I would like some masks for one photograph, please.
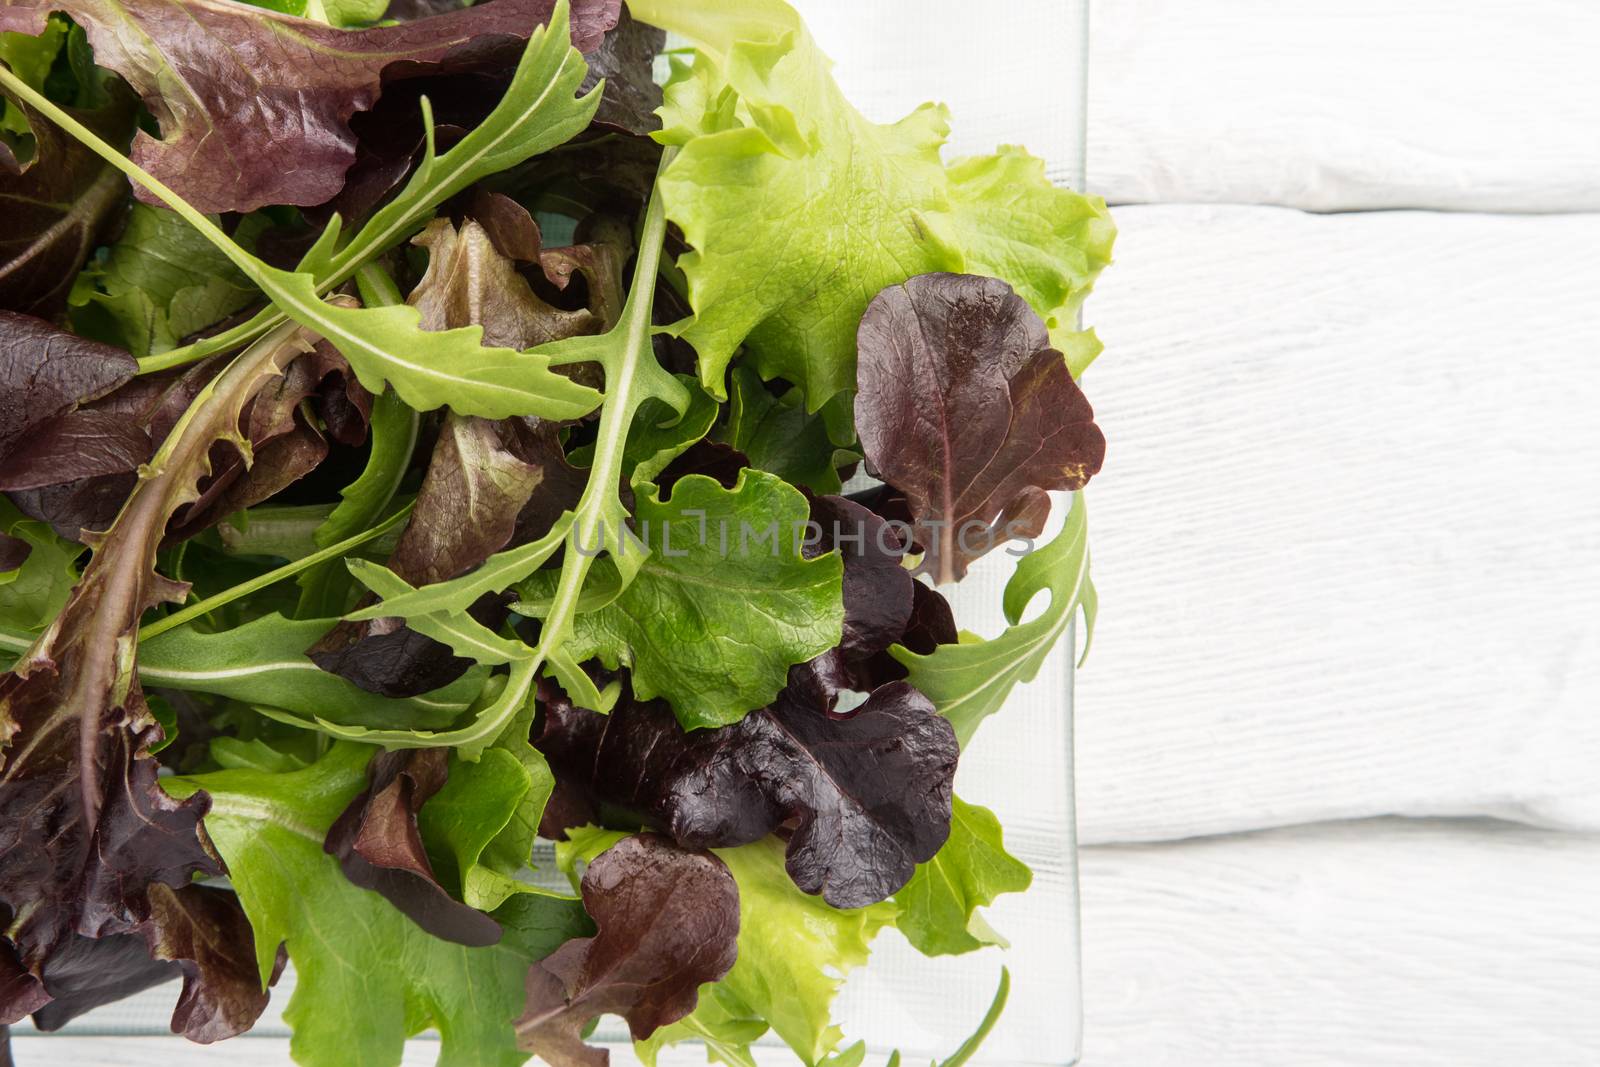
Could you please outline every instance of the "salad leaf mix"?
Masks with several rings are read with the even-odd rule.
[[[781,1041],[807,1066],[861,1061],[831,1012],[839,988],[887,927],[935,957],[1005,944],[980,910],[1031,883],[992,812],[952,792],[962,749],[1018,683],[1031,679],[1080,609],[1093,621],[1083,489],[1106,447],[1077,379],[1100,347],[1076,316],[1115,238],[1102,202],[1055,187],[1024,150],[945,161],[946,110],[931,104],[882,126],[851,106],[798,15],[780,0],[328,0],[5,0],[0,5],[0,668],[0,1033],[29,1014],[44,1030],[157,983],[182,979],[172,1030],[203,1043],[248,1031],[291,964],[292,1056],[309,1067],[398,1064],[406,1037],[437,1029],[441,1064],[607,1064],[590,1034],[602,1014],[624,1019],[646,1064],[676,1041],[699,1041],[715,1063],[751,1064],[755,1042]],[[1001,547],[1018,559],[1002,603],[1010,628],[987,640],[961,631],[940,588]],[[528,870],[538,839],[552,841],[571,891],[556,891]],[[1062,490],[1075,493],[1058,535],[1031,549]],[[1005,978],[993,1010],[949,1064],[966,1062],[1004,1004]]]

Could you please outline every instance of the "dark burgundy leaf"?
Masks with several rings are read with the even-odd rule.
[[[333,198],[305,211],[306,217],[319,228],[336,212],[353,229],[402,184],[421,157],[425,139],[421,99],[427,98],[433,115],[436,151],[443,153],[487,115],[504,94],[510,78],[475,70],[458,73],[417,77],[386,84],[383,95],[372,109],[352,116],[350,127],[356,138],[355,157],[342,188]],[[293,266],[306,247],[303,243],[284,265]],[[307,229],[308,239],[319,231]]]
[[[114,234],[128,201],[128,183],[122,174],[65,132],[25,106],[18,104],[36,138],[35,154],[28,164],[18,168],[10,152],[0,145],[0,307],[55,319],[65,310],[71,286],[89,253]],[[68,108],[69,113],[110,143],[125,148],[133,131],[136,101],[123,85],[108,85],[105,105],[93,110]],[[8,8],[0,6],[0,28],[9,28]],[[10,347],[10,340],[0,341],[0,351]]]
[[[32,316],[0,310],[0,472],[7,469],[6,461],[17,444],[26,442],[36,428],[83,403],[107,394],[133,377],[138,365],[134,357],[120,349],[70,334]]]
[[[914,597],[912,615],[899,642],[918,654],[931,654],[938,645],[958,643],[959,635],[949,603],[938,591],[917,582],[913,587]]]
[[[117,417],[125,427],[137,428],[147,435],[146,449],[139,462],[150,459],[156,443],[164,439],[221,365],[219,360],[208,360],[177,372],[138,377],[79,411]],[[59,536],[81,541],[83,531],[102,531],[110,525],[136,481],[131,465],[125,472],[95,476],[34,489],[9,492],[9,496],[24,513],[49,523]]]
[[[192,884],[175,890],[159,884],[148,892],[151,915],[142,932],[153,957],[176,963],[185,980],[172,1017],[172,1030],[195,1042],[209,1043],[242,1034],[252,1026],[268,1003],[268,993],[262,989],[254,947],[253,932],[239,902],[230,891]],[[282,948],[269,983],[275,983],[287,961]]]
[[[325,840],[325,851],[337,858],[346,877],[357,886],[376,891],[431,935],[471,946],[495,945],[502,933],[498,924],[486,915],[453,899],[437,882],[422,843],[416,817],[423,804],[446,783],[448,752],[444,749],[415,749],[379,753],[368,766],[369,787],[356,797],[332,825]]]
[[[600,48],[588,57],[589,69],[580,91],[586,92],[604,79],[606,85],[593,123],[597,126],[635,135],[648,135],[662,128],[655,111],[662,104],[662,88],[653,78],[655,57],[665,45],[666,31],[638,21],[624,8],[615,26],[607,31]]]
[[[880,686],[853,715],[842,719],[828,714],[840,684],[820,667],[792,669],[790,683],[775,703],[726,728],[685,732],[665,702],[624,699],[606,716],[572,706],[554,687],[542,687],[543,719],[536,743],[566,786],[585,792],[596,809],[642,820],[689,848],[729,847],[750,843],[791,822],[787,867],[797,886],[839,908],[859,907],[890,897],[943,843],[949,831],[952,781],[959,751],[953,731],[924,696],[903,681]]]
[[[131,472],[151,457],[151,439],[145,429],[116,413],[80,409],[53,418],[16,445],[0,464],[0,490],[28,490],[102,476]]]
[[[472,218],[484,229],[494,248],[503,257],[516,262],[533,263],[538,261],[542,245],[542,236],[536,221],[526,207],[504,194],[480,189],[473,194],[469,212]]]
[[[193,884],[176,889],[156,884],[148,892],[150,919],[142,928],[143,937],[129,933],[98,938],[74,937],[45,963],[43,981],[51,1001],[33,1014],[39,1029],[52,1032],[86,1012],[172,979],[185,980],[172,1020],[173,1031],[206,1044],[242,1033],[259,1017],[268,1000],[257,973],[251,928],[232,892]]]
[[[461,677],[473,665],[471,660],[454,655],[448,647],[405,626],[400,619],[388,618],[362,623],[339,623],[305,652],[322,670],[337,674],[367,691],[393,698],[414,696],[440,688]],[[477,601],[468,612],[475,620],[497,630],[509,614],[503,597],[491,594]]]
[[[228,0],[78,0],[70,9],[75,21],[86,29],[97,63],[126,77],[162,128],[160,140],[141,131],[133,140],[132,159],[198,209],[206,212],[247,211],[272,204],[315,205],[337,193],[356,154],[350,116],[373,107],[386,81],[443,72],[499,67],[513,60],[534,28],[548,22],[555,0],[501,0],[398,25],[348,31]],[[616,20],[619,0],[578,0],[571,7],[571,35],[578,48],[591,52]],[[0,29],[37,35],[58,0],[18,0],[0,9]]]
[[[713,478],[726,489],[732,489],[743,470],[749,466],[748,458],[741,452],[725,443],[702,438],[672,460],[655,480],[666,496],[678,480],[690,474],[698,474]]]
[[[641,1040],[694,1011],[700,985],[722,979],[735,963],[740,916],[738,886],[722,861],[710,853],[685,851],[655,834],[628,836],[594,859],[585,870],[581,885],[584,907],[598,927],[595,936],[570,940],[529,970],[527,1011],[516,1023],[520,1046],[556,1067],[606,1067],[610,1055],[583,1042],[586,1024],[604,1013],[625,1017],[634,1038]]]
[[[136,934],[116,934],[97,939],[73,935],[45,962],[43,978],[38,987],[45,1002],[33,1013],[35,1025],[46,1032],[56,1030],[81,1014],[182,976],[178,965],[172,961],[154,959],[143,939]]]
[[[21,567],[31,553],[31,545],[27,542],[0,531],[0,573],[14,570]]]
[[[190,1012],[179,1023],[198,1033],[219,1033],[247,1014],[232,983],[235,972],[222,963],[209,937],[165,925],[201,921],[172,906],[157,886],[186,887],[196,873],[218,875],[224,872],[200,825],[210,800],[203,792],[176,802],[157,785],[157,765],[148,750],[163,739],[163,729],[146,702],[137,677],[137,630],[144,611],[160,601],[182,601],[187,588],[155,573],[156,555],[169,518],[193,496],[215,441],[236,434],[242,410],[257,390],[311,345],[302,329],[285,325],[236,359],[195,407],[156,468],[139,481],[114,524],[93,539],[93,555],[55,622],[0,680],[0,909],[16,919],[5,929],[19,965],[48,989],[47,967],[75,936],[94,938],[139,932],[158,953],[182,954],[187,944],[197,952]]]
[[[920,569],[942,583],[961,578],[971,562],[1007,539],[1039,532],[1048,502],[1044,491],[1080,489],[1100,468],[1106,445],[1087,399],[1072,379],[1063,356],[1051,349],[1045,324],[1004,282],[989,278],[935,272],[883,290],[868,307],[858,331],[858,388],[854,412],[869,470],[905,494],[915,521],[913,539],[926,550]]]
[[[812,521],[820,528],[821,542],[807,549],[808,555],[820,555],[837,547],[844,559],[843,594],[845,613],[840,650],[853,658],[881,652],[900,639],[912,614],[914,580],[900,562],[907,548],[895,527],[860,504],[838,495],[814,496],[808,493]]]
[[[137,480],[132,471],[124,474],[100,476],[71,483],[29,490],[7,492],[6,496],[25,514],[32,518],[48,523],[57,535],[68,540],[84,542],[90,531],[104,530],[114,518],[118,510]]]

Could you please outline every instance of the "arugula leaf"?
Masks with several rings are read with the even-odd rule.
[[[350,115],[373,106],[384,80],[483,61],[484,46],[519,39],[552,16],[552,0],[506,0],[407,24],[351,32],[223,0],[184,0],[179,18],[165,0],[77,0],[71,8],[75,21],[86,28],[98,64],[126,77],[162,128],[160,140],[141,132],[133,142],[133,161],[203,212],[246,211],[273,204],[315,205],[336,194],[355,155],[355,139],[348,126]],[[57,0],[13,0],[0,10],[0,30],[39,33]],[[592,48],[615,18],[616,3],[579,0],[578,40]]]
[[[685,728],[725,725],[772,701],[784,686],[789,668],[839,644],[843,614],[841,594],[842,563],[835,554],[806,560],[800,546],[809,512],[804,496],[775,476],[747,470],[731,492],[704,475],[681,478],[665,502],[649,484],[638,488],[636,518],[650,555],[614,601],[576,616],[566,649],[579,660],[597,657],[609,668],[630,667],[634,691],[642,699],[667,698]],[[522,585],[518,611],[542,616],[553,593],[554,580],[542,573]]]
[[[163,781],[169,792],[181,799],[204,791],[212,800],[205,827],[228,866],[230,878],[254,930],[256,957],[263,981],[272,971],[281,942],[295,965],[298,983],[283,1016],[292,1028],[291,1054],[304,1067],[391,1067],[400,1063],[405,1037],[432,1026],[441,1032],[440,1067],[518,1067],[527,1057],[516,1048],[510,1022],[522,1011],[524,975],[531,960],[519,944],[473,948],[437,939],[421,930],[379,895],[351,884],[322,846],[329,827],[366,783],[365,768],[374,750],[360,745],[335,745],[324,758],[305,770],[282,774],[234,770]],[[555,898],[529,898],[529,906],[559,912],[571,906]]]
[[[958,954],[1005,942],[978,916],[977,909],[992,903],[1001,893],[1026,891],[1032,880],[1031,870],[1004,850],[1000,824],[990,810],[954,798],[949,838],[932,859],[919,865],[914,876],[893,898],[900,910],[896,925],[916,949],[930,956]]]
[[[1082,605],[1088,634],[1092,634],[1095,602],[1090,594],[1086,512],[1083,496],[1078,493],[1061,532],[1048,544],[1021,558],[1003,593],[1003,607],[1010,627],[996,638],[986,640],[965,632],[958,644],[940,645],[925,655],[897,645],[889,651],[908,671],[908,680],[931,699],[941,714],[951,721],[964,748],[983,719],[999,710],[1015,684],[1032,680]],[[1048,590],[1050,603],[1034,619],[1020,621],[1034,596]]]

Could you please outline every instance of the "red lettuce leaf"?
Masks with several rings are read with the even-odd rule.
[[[685,851],[655,834],[626,837],[589,863],[582,880],[582,903],[598,927],[595,936],[570,940],[530,969],[526,1013],[516,1022],[520,1045],[556,1067],[606,1067],[609,1053],[583,1043],[585,1025],[603,1013],[625,1017],[634,1039],[642,1039],[695,1010],[700,985],[722,979],[735,963],[740,916],[738,887],[723,862],[710,853]]]
[[[858,388],[854,414],[869,470],[905,494],[914,520],[913,539],[926,550],[920,569],[942,583],[961,578],[972,561],[1013,536],[1037,536],[1048,510],[1047,490],[1079,490],[1100,468],[1106,447],[1089,403],[1069,373],[1064,356],[1050,348],[1046,325],[1006,283],[990,278],[934,272],[882,290],[868,308],[858,329]]]
[[[520,41],[549,19],[555,0],[500,0],[407,23],[346,31],[230,0],[75,0],[70,14],[87,32],[97,63],[126,77],[161,127],[160,139],[141,131],[133,140],[132,159],[202,212],[247,211],[273,204],[316,205],[337,194],[356,156],[350,117],[375,105],[386,81],[450,71],[492,68],[514,61]],[[593,51],[617,18],[618,0],[578,0],[571,6],[572,39],[581,50]],[[60,0],[16,0],[0,9],[0,30],[37,35]]]
[[[5,483],[12,452],[33,437],[37,428],[83,403],[97,399],[127,382],[137,372],[137,362],[126,351],[67,333],[36,317],[0,310],[0,487]]]
[[[635,135],[648,135],[660,129],[662,124],[655,112],[662,104],[662,89],[653,78],[655,57],[666,45],[665,31],[633,19],[624,7],[615,26],[608,30],[600,47],[589,58],[589,69],[579,93],[586,93],[603,79],[606,86],[592,124],[602,128]]]
[[[30,109],[13,101],[27,118],[35,139],[35,155],[26,165],[19,165],[9,149],[0,142],[0,307],[55,319],[65,311],[72,284],[88,255],[117,229],[128,200],[126,179],[114,168],[53,123],[44,120]],[[123,85],[107,85],[101,107],[66,109],[107,142],[125,147],[134,128],[136,101]],[[11,7],[0,7],[0,29],[9,28]],[[41,32],[44,14],[39,15],[39,28],[25,32]]]
[[[426,801],[442,788],[447,777],[448,751],[442,748],[380,752],[368,766],[369,787],[357,796],[331,826],[325,841],[324,850],[337,858],[346,877],[357,886],[376,891],[428,933],[440,938],[471,946],[493,945],[499,941],[502,928],[486,915],[453,899],[438,883],[422,843],[416,815]]]
[[[134,467],[153,456],[156,442],[164,439],[221,365],[213,359],[170,374],[139,376],[110,394],[60,418],[66,420],[91,414],[112,419],[123,427],[119,433],[142,432],[145,441],[136,461],[122,472],[106,474],[80,474],[76,455],[56,453],[31,455],[44,464],[42,478],[19,460],[5,464],[5,477],[18,480],[49,481],[39,488],[7,492],[21,511],[52,526],[58,535],[73,540],[83,540],[83,531],[99,531],[108,528],[136,481]],[[58,431],[44,426],[40,433]]]
[[[11,571],[20,567],[24,564],[31,553],[31,545],[27,542],[0,531],[0,573]]]
[[[844,559],[843,594],[845,613],[840,651],[850,657],[862,657],[883,651],[901,638],[912,615],[914,580],[900,562],[908,547],[894,526],[859,503],[837,495],[809,496],[812,522],[819,526],[819,543],[806,550],[812,556],[837,548]]]
[[[92,538],[93,556],[55,621],[0,679],[0,912],[11,919],[5,933],[14,957],[13,999],[0,1004],[0,1022],[40,1005],[26,978],[48,993],[49,962],[75,938],[140,933],[158,956],[190,954],[195,988],[177,1022],[191,1035],[211,1037],[247,1024],[260,1004],[236,985],[244,974],[251,989],[259,989],[253,965],[231,966],[228,949],[200,930],[229,925],[237,905],[174,899],[159,887],[185,888],[195,874],[218,875],[224,871],[200,824],[210,802],[203,792],[177,802],[157,786],[157,765],[149,752],[164,739],[164,729],[148,707],[137,677],[137,630],[144,611],[160,601],[181,601],[187,588],[155,573],[156,556],[170,516],[195,498],[215,441],[240,439],[240,419],[247,402],[313,342],[302,329],[285,325],[242,354],[217,378],[163,447],[108,530]]]
[[[828,711],[839,692],[840,674],[826,664],[793,668],[789,685],[773,704],[726,728],[685,732],[665,702],[622,699],[608,716],[577,708],[552,687],[541,687],[543,718],[534,742],[552,764],[563,794],[559,812],[570,818],[640,819],[689,849],[746,845],[788,824],[787,870],[798,887],[840,908],[862,907],[893,895],[943,843],[949,832],[952,782],[959,752],[953,731],[925,697],[903,681],[881,685],[847,718]]]

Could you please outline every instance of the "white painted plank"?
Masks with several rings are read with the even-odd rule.
[[[1407,0],[1347,0],[1339,4],[1248,0],[1201,4],[1186,0],[1107,0],[1094,5],[1091,23],[1089,117],[1089,188],[1117,202],[1199,201],[1283,204],[1318,211],[1405,207],[1500,211],[1600,210],[1600,6],[1589,0]]]
[[[1600,839],[1496,825],[1406,823],[1392,820],[1286,830],[1188,843],[1086,849],[1082,856],[1086,1014],[1084,1067],[1575,1067],[1600,1063],[1600,910]]]
[[[1384,213],[1318,217],[1284,209],[1169,205],[1120,209],[1118,256],[1086,310],[1107,348],[1084,382],[1110,442],[1106,468],[1089,490],[1091,534],[1102,612],[1093,654],[1077,678],[1079,817],[1084,842],[1147,840],[1378,814],[1490,814],[1558,827],[1600,828],[1600,402],[1600,218]]]
[[[925,101],[943,102],[952,114],[946,157],[991,153],[998,144],[1021,144],[1045,160],[1051,180],[1081,187],[1084,137],[1084,82],[1087,0],[1010,0],[974,19],[970,0],[793,0],[820,46],[835,63],[834,74],[852,104],[876,122],[896,122]]]

